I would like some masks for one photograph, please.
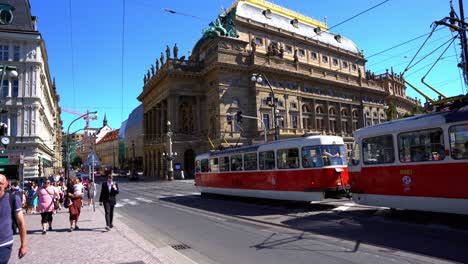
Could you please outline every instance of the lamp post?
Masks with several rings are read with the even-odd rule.
[[[14,78],[18,77],[17,67],[13,66],[9,66],[5,65],[0,65],[1,69],[0,91],[1,92],[3,93],[3,83],[7,70],[9,74],[9,78]],[[0,127],[1,133],[1,143],[6,147],[10,142],[10,138],[7,134],[7,125],[2,123],[0,123],[1,125],[1,129]],[[8,113],[8,111],[2,107],[0,107],[0,114]]]
[[[169,162],[168,171],[167,180],[173,180],[174,178],[173,159],[177,154],[178,153],[173,153],[172,148],[172,137],[174,133],[172,132],[171,127],[171,122],[169,121],[167,121],[167,130],[168,130],[167,134],[168,138],[169,152],[167,153],[163,153],[163,154]]]
[[[95,111],[91,112],[87,112],[87,113],[80,116],[73,120],[69,125],[67,129],[67,134],[66,155],[67,160],[66,165],[66,171],[65,169],[66,175],[66,179],[70,178],[69,177],[70,156],[70,148],[69,144],[70,138],[69,130],[72,124],[76,121],[88,115],[93,114],[97,116],[98,111]]]
[[[267,98],[268,105],[273,108],[274,127],[275,131],[274,138],[275,141],[280,139],[280,134],[278,122],[279,117],[278,115],[277,104],[278,100],[275,96],[274,90],[273,89],[269,81],[266,76],[262,73],[258,74],[253,74],[251,78],[251,81],[256,82],[260,84],[264,82],[262,81],[265,80],[265,81],[269,87],[270,91],[270,97]]]

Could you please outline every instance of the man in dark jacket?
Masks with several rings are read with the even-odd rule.
[[[113,219],[114,207],[116,203],[116,195],[119,193],[119,189],[117,183],[113,182],[112,179],[113,179],[112,175],[107,176],[107,181],[102,183],[101,190],[99,200],[100,205],[104,205],[106,224],[106,229],[109,230],[113,227],[113,223],[112,225]]]

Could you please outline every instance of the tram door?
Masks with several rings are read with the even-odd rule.
[[[361,167],[360,148],[360,144],[357,142],[353,144],[353,147],[349,161],[348,167],[349,179],[349,183],[351,186],[351,190],[359,190],[359,180],[361,172]]]

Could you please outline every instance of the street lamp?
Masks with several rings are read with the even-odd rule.
[[[167,179],[169,180],[173,180],[174,178],[173,162],[174,156],[178,156],[176,152],[172,152],[172,137],[174,134],[171,129],[171,122],[169,121],[167,121],[167,128],[168,132],[167,132],[169,148],[169,152],[167,153],[163,153],[163,154],[169,162]]]
[[[18,74],[16,66],[9,66],[5,65],[0,65],[1,75],[0,86],[0,90],[3,89],[3,84],[6,73],[8,70],[8,77],[10,78],[14,78],[18,77]],[[1,128],[1,143],[6,147],[10,142],[10,138],[7,134],[7,125],[2,123],[0,123],[2,127]],[[0,107],[0,114],[8,113],[8,111],[2,107]]]
[[[66,155],[67,160],[66,165],[66,179],[70,178],[69,177],[70,156],[70,148],[69,144],[70,138],[69,130],[71,126],[73,123],[81,118],[82,118],[91,114],[94,114],[97,118],[97,111],[92,111],[94,112],[88,112],[78,117],[72,121],[69,125],[67,129],[67,134]]]
[[[274,91],[269,81],[266,76],[263,73],[259,74],[252,74],[251,81],[259,83],[257,84],[262,84],[264,79],[265,81],[269,87],[270,91],[270,97],[267,98],[267,103],[270,107],[274,108],[273,109],[274,126],[275,130],[274,139],[275,141],[280,139],[280,134],[278,122],[279,117],[277,108],[277,104],[278,100],[275,96]]]

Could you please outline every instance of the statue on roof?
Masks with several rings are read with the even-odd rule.
[[[168,45],[166,45],[166,60],[169,60],[170,58],[170,49]]]
[[[148,70],[147,73],[147,80],[150,80],[150,70]]]
[[[159,71],[159,62],[156,58],[156,63],[155,61],[156,65],[156,72]]]
[[[144,84],[146,84],[147,81],[146,74],[144,76],[143,82],[144,80]]]
[[[153,64],[151,66],[151,76],[154,76],[155,72],[155,68]]]
[[[174,60],[177,60],[178,58],[178,48],[176,43],[175,42],[173,49]]]
[[[296,48],[294,51],[293,59],[294,57],[294,62],[297,63],[298,63],[298,51]]]
[[[161,69],[163,67],[164,63],[164,56],[162,51],[161,53],[160,59],[161,65]]]
[[[255,38],[252,38],[250,43],[252,51],[252,54],[255,54],[256,52],[256,42]]]
[[[278,56],[281,58],[283,58],[284,54],[284,49],[282,45],[280,47]]]

